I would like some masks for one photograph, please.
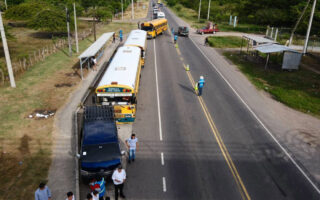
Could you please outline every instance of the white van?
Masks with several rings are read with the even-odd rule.
[[[164,12],[158,12],[157,14],[157,18],[165,18],[165,16]]]

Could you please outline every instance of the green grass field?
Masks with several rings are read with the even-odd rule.
[[[231,36],[211,36],[209,37],[208,38],[208,42],[211,47],[218,48],[239,48],[242,46],[246,46],[247,42],[246,40],[243,40],[243,42],[241,37]]]
[[[254,63],[241,59],[239,54],[235,53],[225,52],[224,55],[236,65],[239,67],[239,68],[258,89],[261,89],[271,94],[273,98],[287,105],[288,106],[303,112],[308,113],[320,118],[320,75],[308,70],[302,68],[301,70],[291,72],[272,69],[264,70],[263,66],[260,66]]]

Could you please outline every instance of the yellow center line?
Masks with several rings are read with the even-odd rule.
[[[231,172],[233,176],[239,190],[240,194],[243,200],[244,199],[251,200],[251,199],[243,182],[228,151],[224,143],[218,130],[217,129],[209,111],[208,110],[206,105],[201,96],[198,96],[198,100],[208,121],[215,138],[222,153],[223,157],[224,157]],[[193,78],[190,72],[191,71],[186,71],[188,77],[190,82],[194,88],[196,83]],[[186,69],[186,65],[183,63],[184,68]]]

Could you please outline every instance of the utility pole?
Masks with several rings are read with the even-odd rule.
[[[132,17],[130,18],[134,19],[134,4],[133,0],[131,0],[132,8]]]
[[[201,7],[201,0],[199,2],[199,6],[198,17],[198,21],[200,21],[200,17]]]
[[[122,12],[121,10],[122,14],[122,22],[123,20],[123,0],[121,0],[121,8]]]
[[[7,0],[5,0],[5,5],[7,11]]]
[[[76,47],[76,51],[78,54],[79,50],[78,40],[77,25],[76,10],[75,4],[76,3],[73,3],[74,9],[74,17],[75,31],[75,35]]]
[[[66,16],[67,26],[68,38],[69,52],[69,56],[72,56],[72,50],[71,43],[70,32],[70,28],[69,24],[70,20],[70,17],[67,6],[66,8]]]
[[[311,29],[313,18],[315,10],[316,5],[316,1],[318,0],[314,0],[313,6],[312,9],[310,18],[308,27],[307,31],[306,38],[303,50],[303,54],[306,54],[307,50],[308,43]]]
[[[5,56],[6,61],[9,75],[10,83],[12,88],[15,88],[16,86],[13,72],[12,67],[10,56],[9,52],[6,38],[4,28],[2,18],[2,14],[0,10],[0,29],[2,40]]]
[[[211,0],[209,0],[208,9],[207,20],[209,20],[210,12],[210,10]]]
[[[93,25],[94,37],[94,41],[96,41],[96,22],[95,24],[96,18],[96,9],[94,6],[94,12],[93,21]]]

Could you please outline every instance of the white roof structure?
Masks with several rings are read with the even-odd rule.
[[[277,44],[266,44],[264,45],[260,45],[256,47],[254,47],[254,49],[262,53],[273,53],[287,51],[298,53],[300,53],[286,46]]]
[[[144,49],[146,46],[147,32],[143,30],[139,30],[139,29],[137,30],[132,30],[129,35],[125,43],[124,42],[124,46],[136,46],[140,47]]]
[[[78,57],[79,59],[91,57],[96,55],[97,53],[106,43],[112,36],[115,33],[113,32],[107,32],[109,33],[105,33],[89,47]]]
[[[273,43],[271,44],[279,43],[277,42],[273,40],[272,40],[262,37],[254,35],[243,35],[244,38],[255,41],[259,44]]]
[[[140,48],[131,46],[125,46],[119,48],[116,54],[112,60],[105,73],[100,81],[98,85],[98,87],[109,85],[113,82],[117,82],[118,85],[125,85],[131,87],[135,90],[135,83],[138,69],[139,65],[141,51]]]

